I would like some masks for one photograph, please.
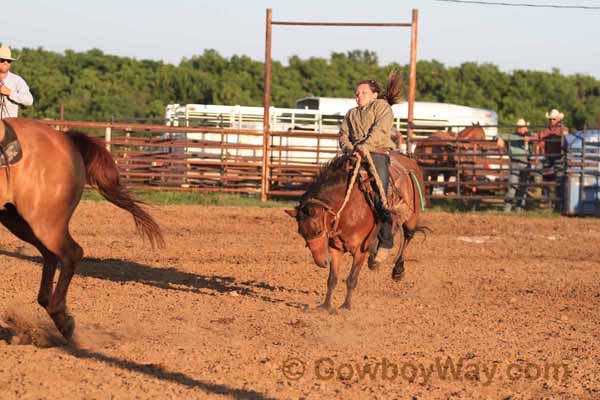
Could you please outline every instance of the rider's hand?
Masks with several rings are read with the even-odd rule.
[[[10,96],[11,92],[11,91],[7,86],[3,85],[1,86],[0,87],[0,94],[7,96]]]

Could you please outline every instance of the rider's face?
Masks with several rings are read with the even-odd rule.
[[[7,61],[9,60],[5,61],[2,59],[0,59],[0,73],[6,73],[9,71],[11,64],[11,62]]]
[[[372,101],[377,99],[378,95],[377,93],[372,91],[369,85],[365,83],[358,86],[355,92],[356,97],[356,101],[359,106],[364,106]]]

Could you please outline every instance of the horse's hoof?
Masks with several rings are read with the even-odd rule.
[[[74,332],[75,326],[75,322],[73,317],[68,314],[65,310],[63,310],[49,314],[53,321],[56,327],[63,337],[68,341],[72,338]]]
[[[377,270],[380,268],[380,264],[376,262],[375,261],[375,256],[374,254],[370,254],[368,258],[368,268],[371,270]]]
[[[323,303],[318,306],[317,307],[318,310],[330,312],[332,309],[332,308],[331,304],[327,303]]]
[[[59,329],[64,338],[68,341],[72,338],[74,332],[75,326],[75,322],[73,317],[69,316],[65,322],[63,327]]]
[[[345,302],[340,306],[340,310],[345,310],[347,311],[351,310],[351,304],[346,302]]]
[[[392,279],[397,282],[403,279],[405,272],[404,265],[403,261],[402,263],[396,264],[393,269],[392,272]]]

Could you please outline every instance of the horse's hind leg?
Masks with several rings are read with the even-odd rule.
[[[83,250],[71,237],[67,229],[59,240],[58,238],[51,248],[55,251],[61,263],[61,270],[58,282],[52,295],[48,309],[48,313],[61,333],[66,339],[70,339],[73,333],[75,324],[73,318],[67,313],[66,301],[67,293],[70,283],[78,265],[83,256]]]
[[[392,278],[394,281],[398,281],[402,279],[404,275],[405,270],[404,269],[404,252],[407,246],[410,239],[408,239],[405,233],[404,232],[404,227],[402,232],[397,236],[400,236],[401,244],[397,255],[394,264],[392,271]]]
[[[417,222],[416,223],[416,218],[408,220],[402,227],[403,236],[402,234],[403,241],[402,246],[400,250],[392,271],[392,279],[395,281],[400,281],[404,276],[405,271],[404,266],[404,253],[408,245],[415,235]]]
[[[353,254],[353,264],[350,272],[347,278],[347,291],[345,300],[341,307],[345,309],[351,309],[351,303],[353,290],[356,288],[358,281],[358,277],[361,269],[368,255],[368,252],[363,252],[359,250]]]
[[[38,249],[44,259],[42,277],[38,297],[38,303],[47,310],[49,303],[52,290],[53,281],[58,261],[57,257],[45,247],[35,235],[28,224],[18,213],[12,204],[8,204],[4,209],[0,210],[0,222],[17,237],[26,242],[31,244]]]
[[[45,307],[48,313],[53,320],[57,328],[67,340],[71,338],[74,330],[74,319],[68,315],[66,308],[66,297],[69,284],[76,269],[83,255],[82,249],[71,237],[68,231],[68,216],[63,215],[59,218],[52,220],[37,220],[31,219],[27,221],[17,214],[15,209],[12,217],[24,223],[13,225],[13,229],[9,228],[18,236],[35,245],[44,256],[44,268],[38,301],[41,305]],[[58,282],[52,293],[52,285],[57,259],[62,264]],[[17,233],[17,226],[22,230]]]

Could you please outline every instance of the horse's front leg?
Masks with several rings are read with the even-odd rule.
[[[346,298],[344,302],[340,308],[347,309],[351,309],[351,305],[352,291],[356,288],[358,281],[358,276],[362,267],[368,256],[368,252],[364,252],[359,249],[353,252],[353,262],[352,267],[347,279],[347,289]]]
[[[331,261],[329,267],[329,274],[327,284],[327,291],[324,302],[318,307],[331,312],[332,308],[331,302],[332,300],[333,292],[337,284],[338,278],[337,279],[340,263],[342,260],[342,253],[336,249],[330,248],[329,250],[331,257]]]

